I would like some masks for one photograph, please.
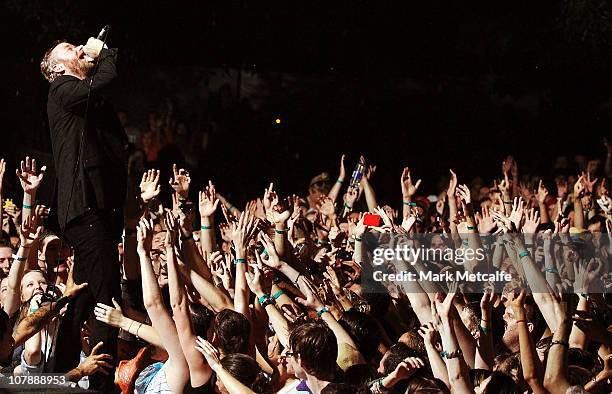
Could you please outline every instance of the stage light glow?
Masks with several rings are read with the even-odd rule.
[[[275,121],[276,124],[280,124],[281,123],[281,119],[280,118],[276,118]]]

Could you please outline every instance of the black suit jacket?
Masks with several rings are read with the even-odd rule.
[[[53,153],[57,176],[57,210],[59,223],[62,228],[72,220],[91,210],[121,208],[124,204],[127,185],[127,136],[108,98],[104,96],[104,91],[116,77],[116,50],[103,49],[100,54],[98,69],[94,77],[87,109],[88,95],[91,77],[84,80],[71,76],[59,76],[50,85],[47,108]],[[78,169],[76,167],[82,130],[85,126],[85,131],[81,158]],[[74,188],[70,199],[71,188],[74,180]],[[85,115],[87,110],[87,123],[85,125]]]

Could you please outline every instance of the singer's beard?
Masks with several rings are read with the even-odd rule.
[[[84,59],[76,58],[69,62],[68,66],[72,71],[76,75],[78,75],[82,79],[84,79],[92,74],[95,64]]]

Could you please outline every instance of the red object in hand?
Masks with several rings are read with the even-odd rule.
[[[379,227],[381,222],[381,218],[380,215],[374,214],[366,213],[364,217],[364,225],[368,226]]]

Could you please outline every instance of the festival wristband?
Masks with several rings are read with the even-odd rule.
[[[284,294],[285,294],[284,290],[280,289],[282,290],[277,291],[272,297],[275,299],[277,299]]]
[[[326,306],[324,306],[324,307],[317,311],[317,316],[320,317],[325,313],[330,311],[330,309]]]
[[[212,226],[202,225],[201,228],[201,230],[208,230],[212,229]]]
[[[236,264],[246,263],[246,259],[244,258],[239,258],[234,260],[234,264],[238,265]]]

